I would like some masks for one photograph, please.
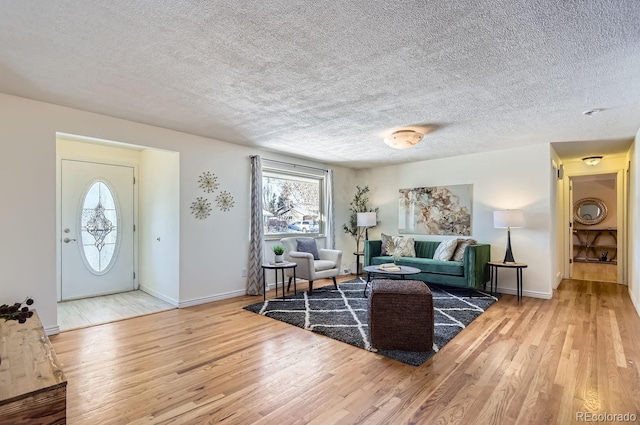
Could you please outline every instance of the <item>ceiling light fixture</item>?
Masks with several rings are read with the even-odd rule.
[[[395,149],[404,149],[412,147],[416,145],[423,139],[424,135],[420,133],[413,130],[398,130],[384,138],[384,142],[389,146]]]
[[[601,160],[604,157],[602,156],[592,156],[588,157],[582,158],[582,160],[586,165],[593,166],[597,165]]]

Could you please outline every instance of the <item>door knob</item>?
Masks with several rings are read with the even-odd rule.
[[[66,236],[63,240],[64,243],[68,243],[72,241],[76,241],[76,239],[71,239],[67,237]]]

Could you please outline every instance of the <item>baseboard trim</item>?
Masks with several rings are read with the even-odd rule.
[[[53,326],[51,326],[44,328],[45,333],[47,336],[56,335],[60,333],[60,327],[57,325]]]
[[[535,298],[546,299],[552,299],[552,293],[547,293],[534,291],[524,290],[522,292],[522,296]],[[513,288],[498,287],[497,292],[504,294],[517,295],[517,289]]]
[[[184,301],[179,302],[178,308],[184,308],[212,302],[230,298],[246,295],[246,289],[242,289],[221,294]]]
[[[148,294],[152,296],[168,303],[175,307],[179,307],[179,302],[164,295],[147,287],[143,285],[139,285],[139,290]]]
[[[640,316],[640,300],[637,299],[630,286],[628,288],[628,292],[633,305],[634,305],[635,308],[638,315]]]

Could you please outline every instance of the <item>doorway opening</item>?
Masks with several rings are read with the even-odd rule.
[[[570,277],[574,279],[619,283],[618,271],[619,253],[620,249],[618,232],[620,228],[618,209],[618,177],[616,173],[575,176],[570,177],[572,214],[573,218],[572,223],[571,259],[572,263]]]
[[[177,307],[179,298],[179,203],[179,154],[133,145],[59,133],[56,138],[57,196],[57,279],[58,325],[61,331],[115,321]]]

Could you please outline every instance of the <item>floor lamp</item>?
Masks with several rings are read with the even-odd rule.
[[[493,213],[494,228],[507,228],[507,244],[506,251],[503,263],[515,263],[513,256],[510,239],[510,228],[522,228],[524,225],[524,218],[522,210],[500,210]]]

